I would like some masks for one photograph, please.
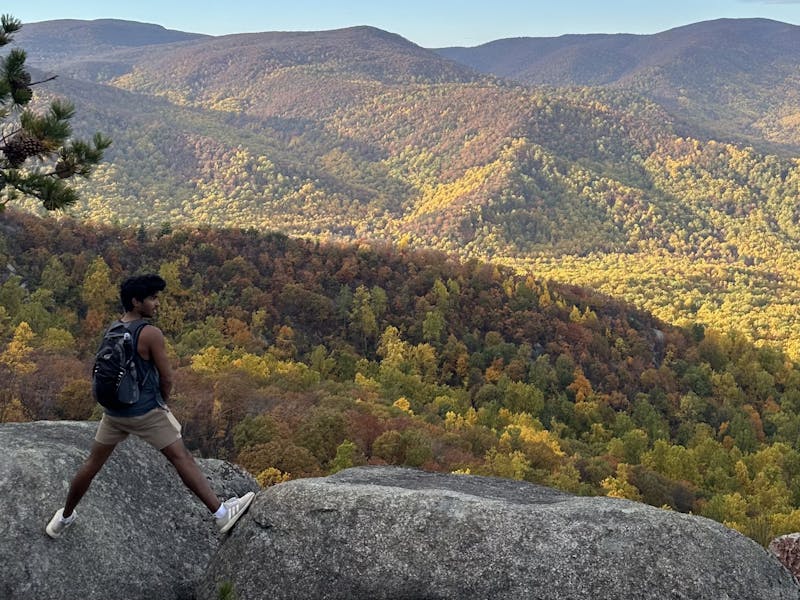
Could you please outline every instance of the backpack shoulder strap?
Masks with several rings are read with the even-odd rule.
[[[114,321],[106,328],[105,332],[106,334],[110,332],[115,329],[119,328],[121,326],[127,328],[127,324],[122,321],[118,319]]]
[[[150,323],[143,319],[132,322],[126,324],[127,329],[130,331],[133,337],[134,347],[137,347],[138,339],[142,329]]]
[[[142,329],[150,323],[143,319],[126,323],[119,320],[132,335],[132,344],[134,351],[134,359],[136,364],[139,365],[144,361],[138,353],[138,342]],[[149,377],[152,369],[144,369],[146,373],[144,379],[139,381],[139,387],[142,388]]]
[[[98,352],[100,351],[105,343],[108,336],[115,328],[119,328],[121,326],[125,327],[126,325],[125,323],[118,319],[113,322],[105,329],[101,338],[98,345]]]

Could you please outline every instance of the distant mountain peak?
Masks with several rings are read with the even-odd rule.
[[[79,20],[75,19],[63,19],[22,24],[23,28],[15,36],[15,42],[24,48],[32,50],[34,56],[54,53],[62,56],[67,55],[79,56],[121,48],[130,48],[190,41],[212,37],[204,34],[189,33],[165,28],[161,25],[116,19]]]

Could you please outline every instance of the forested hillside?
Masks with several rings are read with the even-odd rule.
[[[723,331],[737,331],[760,343],[770,343],[800,358],[800,333],[793,308],[800,300],[797,278],[800,171],[796,159],[761,153],[751,148],[676,134],[684,125],[663,107],[631,91],[591,88],[528,88],[478,76],[392,34],[368,28],[301,34],[253,34],[191,40],[103,50],[93,62],[82,45],[74,62],[91,81],[61,77],[41,90],[77,98],[86,131],[105,131],[114,141],[106,162],[82,192],[84,200],[71,214],[96,221],[161,226],[185,223],[250,226],[325,239],[379,239],[537,270],[544,277],[585,285],[632,302],[677,325],[701,321]]]
[[[441,55],[459,61],[480,71],[531,85],[574,86],[604,86],[637,91],[664,106],[679,118],[682,135],[701,136],[724,141],[736,140],[795,154],[800,148],[800,75],[796,69],[800,58],[800,27],[764,19],[720,19],[680,27],[653,35],[567,35],[556,38],[519,38],[498,40],[473,48],[446,48],[438,50]]]
[[[434,470],[481,473],[534,481],[583,494],[610,494],[706,515],[735,527],[764,543],[775,534],[800,530],[800,415],[800,368],[775,349],[757,348],[740,336],[725,336],[698,326],[681,330],[607,297],[477,261],[457,262],[443,253],[364,244],[328,244],[249,229],[191,228],[123,228],[94,226],[67,219],[42,219],[10,210],[0,215],[0,263],[5,274],[0,290],[0,420],[85,419],[98,412],[89,395],[90,360],[104,325],[119,312],[114,288],[129,272],[157,271],[169,282],[156,321],[169,338],[169,353],[178,370],[173,409],[184,422],[187,444],[205,454],[232,459],[254,472],[265,485],[290,478],[331,472],[355,464],[403,464]]]

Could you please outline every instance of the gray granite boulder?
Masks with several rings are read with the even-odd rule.
[[[530,484],[490,478],[435,474],[395,468],[365,467],[347,470],[327,478],[297,480],[269,488],[256,498],[247,519],[240,523],[219,551],[198,588],[198,599],[218,599],[220,589],[230,589],[238,600],[323,599],[362,600],[395,599],[656,600],[799,600],[800,590],[790,573],[769,553],[749,539],[713,521],[619,499],[578,497]]]
[[[0,598],[18,600],[78,599],[83,600],[165,600],[194,598],[194,589],[222,540],[205,507],[184,487],[174,469],[160,453],[134,437],[120,444],[78,507],[78,520],[60,540],[50,539],[43,530],[56,509],[62,506],[70,479],[88,453],[97,423],[38,422],[0,425],[0,496],[3,506],[0,527]],[[225,462],[200,460],[200,465],[222,498],[259,488],[250,475]]]
[[[43,533],[46,522],[63,501],[69,479],[88,452],[96,423],[41,422],[0,425],[0,497],[4,498],[0,530],[0,598],[18,600],[81,599],[193,599],[218,600],[223,587],[237,600],[302,598],[381,599],[476,598],[546,600],[800,600],[800,589],[791,574],[756,543],[712,521],[609,498],[581,498],[538,486],[501,479],[433,474],[398,468],[356,468],[325,478],[292,481],[259,493],[251,509],[228,536],[220,538],[204,507],[184,488],[174,470],[160,454],[136,438],[119,447],[78,508],[79,520],[62,539],[52,540]],[[222,498],[258,489],[251,476],[227,462],[208,460],[198,462]]]

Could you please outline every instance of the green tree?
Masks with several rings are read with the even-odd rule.
[[[362,285],[357,288],[353,298],[353,306],[350,312],[350,323],[351,329],[354,333],[359,334],[362,344],[362,348],[367,349],[367,344],[369,339],[373,339],[378,333],[378,326],[376,316],[371,302],[372,298],[369,289]]]
[[[53,295],[51,291],[43,288],[40,288],[29,295],[27,300],[20,309],[18,315],[18,320],[27,322],[36,333],[42,333],[49,327],[54,325],[52,310],[54,309]]]
[[[58,256],[51,256],[43,269],[41,277],[41,287],[53,292],[53,298],[58,302],[65,302],[69,295],[71,283],[65,267]]]
[[[357,445],[349,440],[344,440],[337,448],[336,455],[330,466],[330,472],[335,473],[344,469],[359,465],[365,464],[365,460],[363,456],[360,452]]]
[[[443,315],[438,309],[427,312],[422,325],[423,337],[424,340],[436,343],[440,341],[446,326],[445,320]]]
[[[331,462],[337,455],[337,450],[344,440],[345,436],[345,421],[343,416],[337,411],[326,409],[317,409],[306,418],[296,437],[297,445],[308,449],[317,459],[321,464]]]
[[[236,450],[240,451],[251,446],[268,443],[277,437],[278,433],[278,425],[274,418],[266,414],[254,416],[247,416],[236,425],[233,431],[233,440]]]
[[[71,120],[75,113],[73,104],[62,99],[52,100],[47,111],[41,114],[27,108],[33,98],[33,86],[49,80],[32,82],[30,73],[25,68],[26,52],[16,47],[0,60],[0,117],[3,122],[4,135],[0,144],[0,211],[8,203],[22,196],[38,198],[46,210],[61,209],[76,202],[78,198],[76,191],[65,181],[76,176],[87,178],[112,142],[98,132],[90,142],[72,138]],[[13,36],[22,26],[20,21],[7,14],[0,17],[0,46],[5,46],[13,41]]]
[[[15,319],[26,298],[26,291],[22,286],[22,281],[21,277],[15,275],[8,278],[0,287],[0,305],[4,308],[6,316]]]

